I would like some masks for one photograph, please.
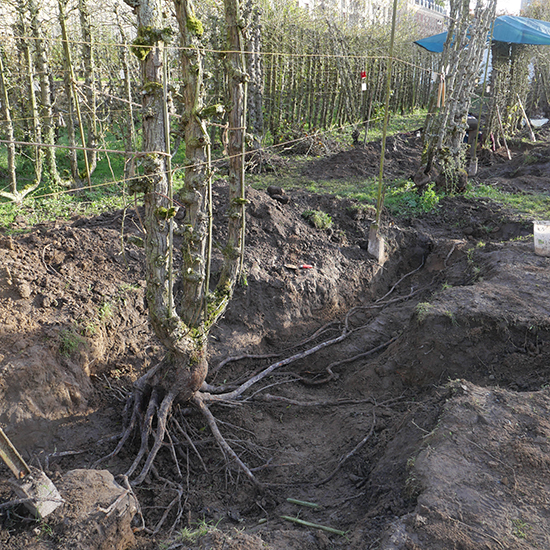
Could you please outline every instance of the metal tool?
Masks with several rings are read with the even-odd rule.
[[[25,506],[35,515],[42,518],[47,516],[64,502],[51,480],[40,470],[28,466],[1,428],[0,429],[0,457],[12,472],[16,478],[15,482],[10,482],[15,491],[18,496],[26,501]]]

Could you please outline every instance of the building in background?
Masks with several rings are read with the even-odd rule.
[[[337,14],[343,19],[353,25],[359,25],[364,22],[384,24],[391,23],[393,0],[298,0],[298,4],[309,11],[326,10]],[[401,16],[405,15],[412,18],[412,23],[416,26],[418,37],[420,38],[446,31],[447,24],[446,20],[447,12],[442,0],[399,0],[399,11]]]
[[[431,0],[408,0],[407,10],[412,13],[418,28],[418,32],[424,37],[443,32],[447,30],[447,17],[448,13],[446,8]]]

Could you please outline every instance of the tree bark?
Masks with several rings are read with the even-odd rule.
[[[130,62],[128,53],[126,32],[120,18],[117,5],[115,7],[115,13],[122,42],[121,55],[121,64],[124,77],[123,80],[123,96],[125,101],[122,103],[126,110],[126,122],[123,126],[123,130],[125,149],[126,153],[125,157],[124,176],[125,180],[132,180],[135,175],[135,161],[136,141],[136,133],[134,121],[134,108],[132,91]]]
[[[437,113],[428,115],[425,125],[424,148],[421,167],[415,178],[416,184],[424,184],[435,163],[441,172],[441,177],[437,183],[451,192],[464,189],[467,176],[465,171],[466,161],[463,140],[467,127],[467,117],[472,95],[476,82],[488,33],[495,14],[496,0],[490,0],[485,7],[483,0],[478,0],[473,17],[470,19],[469,0],[451,0],[450,19],[451,23],[441,59],[439,71],[445,91],[444,102]],[[437,87],[433,90],[434,98],[438,91]]]
[[[2,110],[2,114],[5,121],[6,138],[8,142],[7,147],[8,173],[10,193],[0,192],[1,196],[16,199],[17,195],[17,186],[16,163],[15,164],[16,155],[14,130],[11,113],[10,100],[8,90],[8,81],[4,66],[4,49],[0,46],[0,89]]]
[[[57,167],[55,143],[55,122],[53,117],[52,90],[50,84],[51,71],[48,59],[48,53],[47,48],[40,31],[39,12],[40,7],[37,4],[35,0],[28,0],[28,7],[30,15],[30,30],[34,39],[36,64],[40,90],[40,101],[39,110],[43,128],[42,136],[45,144],[51,146],[45,148],[44,153],[46,162],[46,166],[53,184],[61,184],[61,179]]]
[[[186,209],[183,232],[181,281],[183,292],[178,312],[185,323],[194,327],[201,327],[205,320],[204,313],[205,308],[206,252],[209,231],[208,188],[211,176],[209,158],[209,138],[203,117],[204,97],[204,82],[203,56],[201,40],[204,30],[201,22],[197,19],[192,3],[188,0],[174,0],[176,15],[183,43],[181,59],[184,87],[182,96],[185,109],[182,122],[186,149],[186,166],[184,188],[180,198]]]
[[[74,182],[78,184],[80,181],[80,177],[78,169],[78,158],[76,146],[75,128],[74,124],[75,104],[76,99],[73,93],[72,70],[72,61],[69,42],[67,38],[66,25],[67,16],[66,14],[67,0],[58,0],[59,20],[62,31],[63,39],[63,53],[64,83],[67,105],[67,128],[69,148],[68,154],[69,158],[71,176]]]
[[[246,48],[248,53],[247,60],[249,78],[247,110],[248,125],[252,135],[252,149],[260,149],[264,132],[263,109],[263,73],[262,62],[260,54],[262,42],[262,29],[260,21],[260,12],[252,0],[247,0],[247,10],[249,14],[249,29],[247,44]]]
[[[43,152],[40,146],[42,142],[42,124],[39,112],[35,88],[35,77],[34,58],[30,42],[26,37],[29,36],[28,13],[28,8],[25,3],[20,2],[18,6],[18,12],[20,23],[21,32],[20,47],[24,56],[27,72],[27,95],[29,102],[31,117],[30,127],[28,134],[33,143],[32,147],[34,150],[34,167],[35,179],[32,185],[36,188],[40,183],[42,177],[43,157]]]
[[[226,64],[229,81],[229,98],[230,110],[228,114],[228,139],[227,150],[229,157],[229,185],[228,238],[224,251],[224,263],[218,286],[218,292],[233,292],[233,288],[238,276],[242,272],[244,252],[245,212],[245,171],[244,158],[245,150],[247,81],[246,64],[244,52],[245,44],[243,33],[243,25],[241,0],[224,0],[226,22],[227,28],[227,49]]]
[[[85,88],[84,92],[87,103],[87,146],[91,149],[88,153],[89,171],[90,176],[94,172],[97,165],[97,156],[98,134],[96,78],[97,71],[93,43],[93,38],[91,18],[86,0],[80,0],[78,4],[82,35],[82,57],[84,69],[84,82]]]

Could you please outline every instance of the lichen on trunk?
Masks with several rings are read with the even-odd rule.
[[[142,162],[143,177],[134,189],[144,193],[146,237],[145,242],[147,295],[150,320],[155,333],[165,347],[167,353],[161,365],[147,379],[147,385],[164,390],[165,395],[175,395],[179,401],[189,401],[205,380],[207,373],[206,351],[208,331],[225,310],[229,302],[238,269],[231,268],[228,275],[223,275],[215,292],[208,293],[208,253],[211,236],[210,187],[210,144],[205,121],[213,109],[204,106],[203,59],[201,40],[204,30],[189,0],[173,0],[182,42],[181,57],[182,85],[181,96],[184,107],[181,132],[185,138],[186,165],[184,187],[178,197],[178,203],[186,209],[179,232],[182,237],[181,266],[175,275],[172,270],[172,227],[176,204],[171,198],[169,120],[165,105],[166,83],[163,79],[165,56],[163,52],[172,30],[164,27],[160,0],[142,0],[137,4],[138,34],[130,50],[140,59],[142,74],[143,153]],[[230,234],[238,234],[236,244],[230,240],[228,246],[242,252],[244,213],[243,184],[244,174],[241,168],[238,188],[239,216],[230,215]],[[243,93],[234,100],[240,103],[238,131],[244,124]],[[242,153],[242,135],[236,135],[235,140]]]

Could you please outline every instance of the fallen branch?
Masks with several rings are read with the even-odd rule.
[[[339,530],[326,526],[310,522],[296,518],[288,516],[281,516],[281,518],[286,520],[292,522],[308,527],[319,529],[335,534],[342,536],[346,536],[346,532]]]

